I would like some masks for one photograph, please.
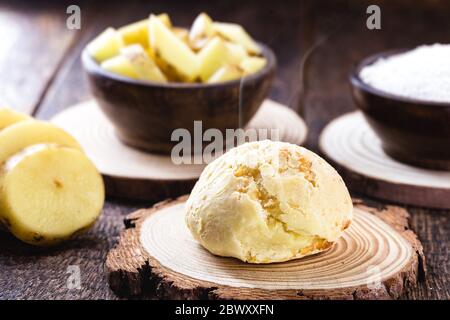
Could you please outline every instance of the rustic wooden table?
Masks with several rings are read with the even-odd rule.
[[[411,47],[422,43],[449,42],[450,21],[448,17],[449,9],[443,1],[422,1],[411,7],[411,1],[370,1],[381,5],[382,11],[382,30],[369,31],[365,25],[367,3],[363,1],[223,1],[128,1],[124,2],[38,1],[0,1],[0,105],[8,105],[47,120],[56,113],[90,97],[80,62],[80,52],[87,42],[107,26],[119,26],[142,18],[151,12],[168,12],[179,25],[188,25],[199,11],[206,11],[216,18],[226,21],[235,21],[245,26],[255,38],[270,45],[277,55],[279,67],[271,97],[301,112],[310,128],[307,146],[316,151],[318,134],[328,121],[343,113],[355,109],[350,96],[347,74],[352,63],[373,52],[397,47]],[[114,245],[123,226],[122,219],[124,215],[140,207],[150,206],[150,203],[133,203],[108,198],[102,216],[93,229],[76,240],[54,249],[39,249],[26,246],[5,233],[0,233],[0,299],[117,299],[108,286],[104,271],[105,256],[110,248]],[[411,217],[411,225],[422,241],[427,259],[428,270],[425,281],[417,288],[406,292],[402,299],[450,299],[450,210],[436,210],[408,207]],[[82,21],[81,30],[67,30],[66,25],[66,7],[75,2],[81,7]],[[74,265],[80,267],[81,289],[69,289],[67,285],[70,274],[68,267]],[[382,207],[386,203],[373,201]]]

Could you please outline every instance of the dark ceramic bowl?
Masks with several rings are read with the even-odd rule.
[[[240,80],[236,80],[215,84],[185,83],[160,83],[141,81],[128,78],[103,70],[88,53],[86,49],[82,52],[82,62],[88,76],[91,90],[102,110],[114,125],[119,138],[125,143],[131,146],[152,152],[168,154],[178,142],[171,142],[171,136],[174,130],[180,128],[186,129],[190,132],[192,141],[194,140],[194,121],[202,120],[202,132],[210,128],[215,128],[224,133],[226,129],[236,129],[245,126],[254,115],[268,94],[270,89],[276,66],[276,59],[272,51],[267,46],[261,45],[263,54],[267,61],[266,66],[261,70]]]
[[[406,163],[426,168],[441,170],[450,170],[450,103],[430,102],[402,97],[381,91],[363,82],[359,75],[360,71],[364,66],[372,64],[376,59],[407,51],[405,50],[397,50],[380,53],[366,58],[353,69],[350,75],[353,97],[356,104],[362,111],[369,124],[381,139],[383,149],[388,155],[397,160]]]

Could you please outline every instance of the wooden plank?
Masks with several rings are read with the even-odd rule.
[[[425,282],[415,290],[408,290],[402,299],[431,299],[450,300],[450,263],[449,259],[450,237],[450,210],[430,210],[414,207],[406,207],[411,215],[410,223],[412,228],[421,240],[424,250],[427,267],[427,272]]]
[[[1,1],[0,6],[0,38],[2,42],[0,50],[0,105],[9,106],[18,110],[31,114],[40,102],[66,51],[77,36],[78,31],[66,29],[66,6],[61,3],[57,6],[44,2],[39,7],[30,5],[28,1]]]
[[[0,232],[0,264],[2,271],[0,275],[0,300],[9,299],[116,299],[115,295],[109,290],[104,269],[104,264],[108,250],[115,244],[123,225],[123,217],[130,212],[138,208],[136,205],[109,201],[105,206],[100,220],[91,230],[72,241],[57,247],[48,249],[32,247],[23,243],[4,232]],[[68,286],[72,275],[76,276],[79,270],[80,288]]]

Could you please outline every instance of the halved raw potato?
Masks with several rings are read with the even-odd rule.
[[[228,51],[224,41],[219,37],[215,37],[208,42],[208,44],[197,54],[199,61],[199,75],[201,80],[205,82],[221,67],[227,62],[228,55]]]
[[[136,44],[140,44],[144,47],[148,47],[149,43],[148,34],[148,27],[149,19],[145,19],[143,20],[129,24],[118,29],[118,32],[122,37],[125,45]],[[156,16],[168,27],[172,26],[169,16],[165,13]]]
[[[189,32],[189,41],[192,48],[196,49],[200,49],[207,40],[213,36],[214,32],[213,27],[212,28],[213,23],[212,19],[205,13],[200,13],[196,18],[193,23]]]
[[[120,49],[124,46],[124,42],[121,35],[113,28],[109,27],[104,31],[87,46],[87,49],[90,54],[97,62],[101,62],[105,60],[113,57],[120,53]]]
[[[213,22],[213,30],[226,39],[234,43],[238,44],[242,46],[251,54],[261,54],[261,49],[258,45],[250,36],[244,29],[243,27],[238,24],[231,23]]]
[[[135,69],[127,58],[122,55],[119,55],[104,61],[101,63],[101,67],[106,70],[117,74],[136,79],[140,78],[139,77],[139,76],[135,70]]]
[[[120,53],[128,60],[135,72],[138,76],[139,79],[160,82],[167,82],[166,78],[156,64],[149,56],[141,45],[137,44],[123,48]]]
[[[46,143],[51,143],[80,150],[82,149],[78,142],[70,135],[66,132],[58,127],[52,124],[44,122],[32,120],[27,120],[16,123],[7,127],[0,132],[0,164],[4,163],[10,157],[31,145]]]
[[[51,145],[37,145],[27,149],[13,157],[4,164],[0,180],[0,217],[3,225],[19,239],[30,244],[41,246],[53,245],[87,229],[95,222],[103,207],[105,196],[103,181],[97,170],[88,158],[79,150]]]
[[[165,62],[177,73],[184,79],[187,81],[194,81],[198,74],[198,62],[196,54],[181,40],[154,15],[150,16],[149,28],[150,34],[149,33],[150,45],[157,58],[159,58]]]
[[[22,121],[32,119],[28,115],[18,112],[8,108],[0,108],[0,130],[1,130],[15,123]]]
[[[249,57],[249,56],[245,48],[240,45],[227,41],[226,42],[226,46],[229,54],[228,61],[229,63],[234,65],[238,65],[245,59]]]
[[[265,66],[267,62],[265,58],[259,57],[249,57],[243,60],[242,60],[238,67],[244,71],[244,75],[246,75],[258,72],[260,70]]]
[[[140,21],[124,26],[118,29],[118,32],[122,37],[125,45],[135,44],[138,43],[145,47],[149,46],[148,45],[148,18]]]
[[[207,82],[210,83],[216,83],[233,80],[237,79],[243,76],[243,72],[237,67],[231,65],[227,65],[222,67],[218,70],[209,78]]]

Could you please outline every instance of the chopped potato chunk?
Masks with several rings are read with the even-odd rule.
[[[223,67],[218,70],[209,78],[207,82],[210,83],[216,83],[228,81],[238,79],[242,77],[243,73],[238,67],[228,65]]]
[[[90,54],[97,62],[101,62],[105,60],[113,57],[120,53],[120,49],[124,46],[124,42],[120,34],[113,28],[108,28],[104,31],[88,45],[87,49]]]
[[[134,79],[138,79],[139,77],[137,73],[132,65],[127,58],[126,59],[123,55],[119,55],[102,62],[101,67],[108,71],[127,77],[133,78]]]
[[[195,49],[201,49],[207,40],[213,36],[214,32],[212,27],[213,23],[212,19],[205,13],[200,13],[194,21],[189,32],[189,39],[191,46]]]
[[[199,72],[200,79],[203,81],[207,81],[210,77],[210,76],[227,62],[228,53],[227,48],[224,41],[220,37],[215,37],[198,53],[199,63],[200,67]]]
[[[151,15],[149,24],[150,38],[151,42],[150,45],[154,51],[156,56],[157,56],[166,62],[182,77],[188,81],[192,81],[198,76],[198,59],[194,52],[168,28],[158,19],[153,15]]]
[[[173,29],[172,27],[172,32],[181,40],[185,43],[188,44],[189,42],[189,32],[187,29],[178,27],[174,27]]]
[[[172,23],[170,18],[168,14],[166,13],[162,13],[158,15],[157,14],[157,18],[168,28],[172,28]]]
[[[249,57],[245,59],[239,64],[240,69],[242,69],[245,75],[255,73],[261,70],[267,64],[266,59],[259,57]]]
[[[202,12],[195,19],[190,29],[175,27],[167,13],[156,15],[151,14],[149,18],[132,23],[118,29],[108,28],[88,45],[89,53],[104,69],[130,78],[161,82],[213,82],[226,81],[251,74],[260,71],[267,63],[260,47],[240,25],[233,23],[215,22],[206,13]]]
[[[228,59],[231,64],[235,65],[239,65],[242,61],[243,60],[249,57],[249,56],[246,50],[241,46],[237,44],[228,41],[227,40],[226,45],[228,52]]]
[[[249,53],[254,54],[261,54],[261,49],[257,44],[244,29],[240,25],[231,23],[215,22],[213,24],[213,29],[219,34],[230,41],[240,45],[244,47]]]
[[[166,78],[156,64],[149,56],[141,45],[136,44],[131,46],[126,47],[121,50],[121,54],[126,58],[138,76],[139,79],[160,82],[167,82]]]

